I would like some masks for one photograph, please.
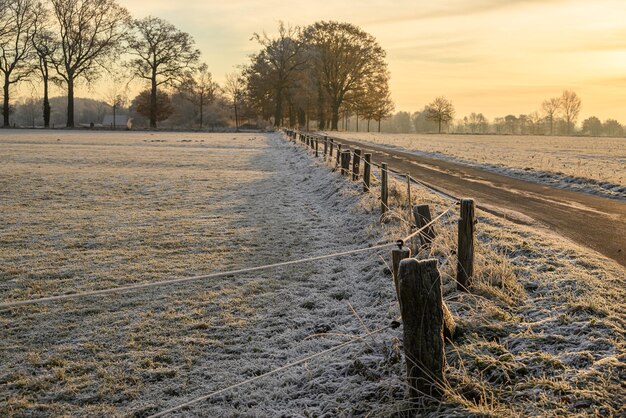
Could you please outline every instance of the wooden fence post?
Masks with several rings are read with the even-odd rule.
[[[381,211],[383,214],[386,213],[388,206],[388,176],[387,163],[382,162],[381,165],[381,197],[380,195],[381,201]]]
[[[315,156],[318,157],[319,157],[319,153],[318,140],[319,139],[315,138]]]
[[[426,225],[431,222],[432,219],[429,205],[417,205],[412,207],[413,215],[416,225],[418,229],[422,228]],[[428,245],[432,244],[436,234],[432,224],[424,229],[419,235],[422,245]]]
[[[461,199],[460,218],[458,223],[457,276],[457,289],[467,291],[471,288],[473,272],[474,250],[475,216],[475,205],[473,199]]]
[[[364,171],[363,178],[364,184],[363,188],[364,192],[368,192],[370,190],[371,170],[371,153],[365,153],[364,156]]]
[[[408,219],[410,223],[410,221],[412,209],[411,188],[411,178],[409,173],[406,174],[407,180],[407,191],[408,209],[409,217]]]
[[[324,160],[326,160],[326,157],[328,149],[328,136],[324,136],[324,146],[323,150]]]
[[[310,145],[310,139],[309,135],[305,135],[306,146],[309,147]]]
[[[432,259],[420,261],[409,258],[400,262],[399,275],[400,301],[404,336],[403,341],[407,370],[407,377],[411,399],[419,399],[424,396],[437,399],[441,398],[445,382],[444,371],[445,364],[444,349],[444,322],[443,303],[440,277],[437,267],[437,260]]]
[[[394,284],[398,300],[400,303],[399,286],[399,270],[400,262],[405,259],[410,258],[411,254],[410,250],[406,248],[397,248],[392,250],[392,272]]]
[[[332,160],[333,154],[334,142],[334,141],[331,137],[330,142],[329,155],[331,162]]]
[[[354,151],[353,162],[352,166],[353,178],[352,176],[353,181],[357,181],[359,179],[360,169],[360,164],[361,150],[359,149],[355,149]]]
[[[344,175],[348,175],[349,173],[350,160],[351,156],[351,152],[348,150],[343,150],[341,154],[341,174]]]
[[[338,144],[337,147],[336,164],[336,166],[340,166],[341,162],[342,144]]]

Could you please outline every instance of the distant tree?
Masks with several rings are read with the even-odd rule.
[[[373,89],[369,92],[371,101],[365,109],[364,114],[368,121],[368,133],[369,131],[369,120],[375,120],[378,124],[377,132],[381,132],[381,121],[390,117],[394,109],[394,104],[391,98],[387,83],[380,83],[382,84],[375,85]]]
[[[554,135],[554,126],[555,118],[562,106],[561,98],[551,98],[542,102],[542,109],[549,124],[550,128],[550,135]]]
[[[515,134],[517,130],[518,123],[518,119],[516,116],[512,115],[508,115],[504,117],[504,119],[507,131],[510,134]]]
[[[191,102],[198,107],[199,113],[199,123],[201,129],[204,125],[204,115],[205,107],[214,101],[219,89],[219,85],[212,79],[212,75],[208,68],[207,64],[203,63],[197,68],[192,77],[189,77],[182,85],[182,91],[184,91]]]
[[[542,120],[541,116],[540,116],[539,112],[535,111],[534,111],[530,113],[529,113],[527,118],[531,134],[535,135],[538,133]]]
[[[582,124],[582,133],[593,136],[600,136],[602,132],[602,127],[603,129],[602,123],[599,118],[593,116],[584,120]]]
[[[234,111],[235,121],[235,126],[237,132],[239,129],[239,111],[241,108],[244,95],[244,79],[242,75],[238,73],[231,73],[226,75],[226,82],[224,86],[224,91],[231,102]]]
[[[22,100],[17,104],[15,114],[15,118],[19,126],[29,126],[34,128],[36,125],[37,116],[39,115],[39,107],[40,99],[35,97],[29,97],[29,98]]]
[[[351,24],[329,21],[331,22],[318,22],[306,28],[303,33],[303,39],[309,50],[310,63],[313,67],[319,81],[318,85],[328,98],[331,112],[331,130],[337,130],[338,126],[340,109],[349,94],[355,91],[370,91],[375,85],[388,82],[388,74],[384,51],[374,37]],[[378,108],[386,107],[381,104]],[[385,96],[380,97],[385,100]]]
[[[135,76],[149,82],[151,95],[150,106],[152,110],[150,117],[150,128],[156,128],[157,120],[157,94],[160,86],[171,86],[182,83],[185,79],[191,77],[194,65],[199,61],[200,51],[195,46],[193,38],[188,34],[179,30],[175,26],[164,20],[159,18],[149,16],[142,19],[134,20],[132,24],[134,33],[129,42],[129,52],[136,57],[129,64]]]
[[[153,116],[157,123],[168,119],[174,110],[172,106],[170,97],[165,91],[159,91],[157,95],[156,107],[153,106],[152,98],[153,96],[151,90],[147,89],[139,93],[132,102],[132,106],[138,114],[150,119],[151,123]]]
[[[561,101],[563,116],[567,125],[567,134],[570,135],[572,129],[575,125],[577,119],[580,112],[581,106],[581,100],[576,93],[572,91],[567,90],[562,93]]]
[[[51,109],[49,97],[49,85],[50,81],[58,82],[58,79],[50,74],[50,67],[52,64],[53,57],[56,52],[58,45],[54,38],[54,34],[47,28],[43,26],[37,32],[33,40],[33,44],[36,56],[37,67],[39,71],[43,85],[43,93],[42,104],[44,127],[49,129],[51,114]]]
[[[127,34],[127,29],[130,22],[130,16],[127,10],[119,5],[115,0],[50,0],[57,25],[57,35],[59,43],[58,56],[54,55],[52,61],[57,72],[67,87],[67,127],[74,127],[74,90],[76,82],[82,79],[89,83],[99,76],[100,70],[106,67],[123,49],[123,41]]]
[[[438,133],[442,133],[442,126],[453,120],[455,112],[454,108],[451,102],[442,96],[433,100],[427,107],[427,115],[428,119],[437,122],[438,126]]]
[[[614,119],[608,119],[602,124],[602,128],[606,136],[619,137],[624,136],[624,129],[618,121]]]
[[[9,120],[10,108],[10,87],[27,79],[35,71],[32,63],[34,47],[33,41],[39,26],[39,22],[43,17],[43,5],[35,0],[3,0],[0,4],[2,11],[1,16],[3,20],[0,27],[0,73],[3,78],[3,127],[10,126]]]

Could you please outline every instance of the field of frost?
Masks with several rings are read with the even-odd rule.
[[[346,181],[327,164],[276,134],[111,133],[0,131],[0,303],[236,269],[365,247],[405,236],[408,209],[403,182],[393,180],[390,194],[393,213],[379,221],[379,203],[373,194],[362,194],[361,184]],[[177,416],[403,416],[416,407],[425,416],[508,416],[617,415],[625,413],[626,321],[624,270],[613,262],[556,237],[479,212],[475,290],[470,294],[456,292],[453,282],[456,214],[444,217],[433,246],[416,254],[418,258],[433,257],[439,259],[445,297],[463,332],[446,350],[448,384],[441,404],[406,399],[401,329],[388,329],[371,338],[180,410]],[[390,250],[375,251],[256,272],[122,293],[0,310],[0,416],[146,416],[262,374],[391,323],[399,313],[388,267]],[[437,214],[451,203],[417,187],[412,192],[414,202],[429,203]]]
[[[345,139],[361,140],[375,144],[389,146],[428,157],[454,161],[515,177],[567,189],[581,191],[608,197],[626,200],[626,138],[529,136],[509,135],[446,135],[412,134],[389,134],[354,132],[331,133]]]

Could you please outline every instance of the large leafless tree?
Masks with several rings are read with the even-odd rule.
[[[35,69],[33,65],[33,55],[34,49],[33,42],[39,23],[43,16],[43,6],[40,2],[33,0],[2,0],[0,4],[0,16],[1,20],[0,25],[0,73],[3,79],[3,127],[9,127],[10,99],[10,87],[27,79]]]
[[[553,135],[554,131],[554,122],[557,115],[562,105],[561,99],[557,97],[558,98],[554,98],[548,99],[542,102],[542,109],[549,123],[550,127],[550,135]]]
[[[194,65],[199,61],[200,51],[195,48],[195,42],[189,34],[179,30],[173,25],[162,19],[150,16],[133,22],[134,34],[129,43],[130,51],[135,57],[129,64],[135,76],[150,83],[151,101],[150,128],[156,128],[157,94],[160,86],[170,86],[182,82],[191,75]]]
[[[33,43],[36,56],[36,63],[40,74],[43,87],[43,97],[42,102],[44,126],[47,129],[50,125],[51,108],[49,97],[49,85],[51,80],[57,80],[51,74],[51,66],[52,58],[56,52],[58,44],[55,40],[53,33],[43,25],[37,32],[33,40]],[[45,25],[46,22],[41,23]]]
[[[266,83],[266,88],[258,91],[269,91],[272,97],[274,105],[274,126],[281,126],[285,98],[289,98],[289,90],[297,85],[299,78],[299,73],[304,69],[307,62],[306,57],[303,53],[303,45],[300,34],[300,28],[288,26],[280,21],[278,34],[277,38],[270,38],[264,32],[263,36],[255,33],[253,38],[263,47],[259,53],[252,56],[252,64],[248,67],[246,76],[250,79],[254,77],[259,81]]]
[[[74,127],[74,91],[76,82],[82,79],[88,82],[93,81],[110,60],[122,51],[123,44],[130,21],[130,16],[127,10],[119,5],[115,0],[51,0],[58,30],[59,52],[53,58],[53,63],[57,72],[67,87],[67,127]]]
[[[562,108],[563,116],[567,125],[567,134],[570,135],[573,127],[574,127],[579,115],[581,107],[581,100],[577,94],[572,91],[567,90],[562,93],[561,99],[561,104]]]
[[[340,110],[347,97],[352,93],[358,91],[370,91],[375,83],[387,82],[388,74],[384,51],[377,42],[375,38],[354,25],[348,23],[328,22],[316,22],[304,30],[303,39],[309,50],[309,59],[318,78],[321,91],[327,95],[329,102],[331,114],[331,130],[337,130]]]

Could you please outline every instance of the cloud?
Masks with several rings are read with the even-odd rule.
[[[549,3],[558,3],[570,0],[468,0],[458,0],[444,4],[438,3],[438,7],[431,9],[426,8],[423,10],[412,13],[406,13],[393,17],[371,20],[366,24],[385,24],[409,21],[415,21],[432,19],[474,15],[517,6],[534,5],[545,5]]]

